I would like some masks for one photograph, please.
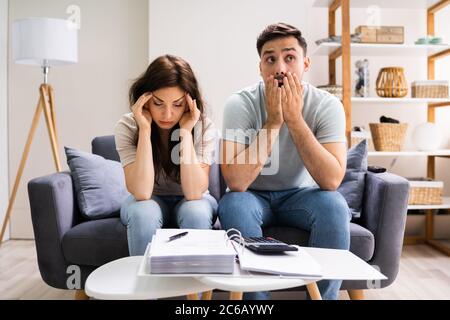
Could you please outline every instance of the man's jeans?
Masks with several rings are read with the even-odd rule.
[[[217,201],[209,194],[204,194],[202,199],[198,200],[188,201],[182,196],[152,196],[152,200],[142,201],[138,201],[131,195],[126,199],[121,208],[120,216],[122,222],[127,228],[127,233],[129,252],[131,256],[140,255],[144,255],[146,247],[151,240],[157,229],[167,226],[176,226],[180,228],[193,229],[211,229],[216,219],[217,205]]]
[[[245,192],[228,192],[219,202],[218,216],[223,229],[237,228],[245,236],[262,236],[262,227],[275,226],[288,226],[310,231],[309,246],[314,247],[341,249],[349,249],[350,242],[349,223],[351,214],[346,201],[340,193],[333,191],[325,191],[318,188],[296,188],[282,191],[265,191],[249,190]],[[317,283],[323,299],[337,299],[342,281],[328,281],[322,280]],[[247,299],[264,299],[269,297],[268,292],[258,292],[256,293],[247,293],[243,296]]]

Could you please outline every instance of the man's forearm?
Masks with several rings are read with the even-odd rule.
[[[280,125],[267,122],[259,132],[255,140],[250,145],[240,152],[237,153],[235,150],[224,150],[226,160],[222,165],[224,176],[228,186],[233,191],[237,191],[244,192],[257,177],[259,175],[272,151],[272,148],[279,134]],[[227,156],[230,152],[234,155],[231,157]]]
[[[316,182],[322,189],[329,190],[336,190],[340,184],[342,179],[342,170],[341,165],[335,156],[323,147],[318,141],[303,118],[296,121],[287,123],[290,134],[298,152],[306,168]]]

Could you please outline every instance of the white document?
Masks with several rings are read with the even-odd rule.
[[[283,254],[269,255],[255,253],[248,249],[244,248],[237,246],[239,259],[240,269],[247,271],[274,274],[282,276],[296,276],[308,278],[321,278],[322,274],[322,269],[319,263],[301,247],[298,247],[299,251],[287,251]]]

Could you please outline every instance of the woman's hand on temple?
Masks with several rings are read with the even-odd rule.
[[[183,115],[179,122],[180,128],[189,132],[191,132],[198,121],[200,117],[201,113],[197,106],[196,100],[193,100],[187,92],[185,95],[186,102],[188,107],[188,109]]]
[[[148,92],[148,93],[143,94],[136,102],[132,107],[132,112],[140,130],[150,130],[151,128],[152,119],[149,108],[145,106],[147,106],[147,104],[153,96],[152,93]]]

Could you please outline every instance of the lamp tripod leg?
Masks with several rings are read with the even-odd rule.
[[[21,160],[16,177],[12,192],[9,202],[6,214],[4,218],[2,227],[0,235],[0,245],[1,245],[11,214],[13,205],[15,200],[18,189],[19,183],[22,176],[26,161],[28,157],[32,141],[34,137],[37,126],[39,122],[40,115],[43,108],[43,98],[41,95],[33,118],[32,123],[26,143],[24,149]]]
[[[54,96],[54,91],[52,87],[50,86],[48,86],[48,90],[50,106],[51,117],[52,119],[54,131],[55,133],[56,145],[59,146],[58,138],[57,134],[56,119],[55,111]]]
[[[52,149],[52,152],[57,172],[61,172],[61,165],[59,157],[57,140],[56,135],[53,100],[51,96],[49,94],[52,90],[50,86],[46,85],[42,85],[41,90],[42,98],[44,102],[44,112],[47,126],[50,140]],[[46,98],[50,96],[50,103]]]

